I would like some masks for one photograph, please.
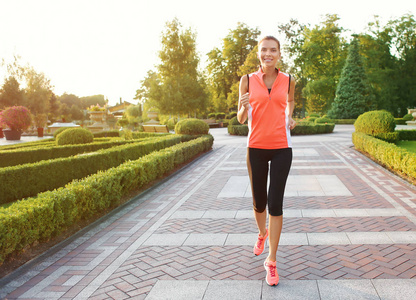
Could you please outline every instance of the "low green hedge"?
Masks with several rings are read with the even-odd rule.
[[[94,138],[101,137],[120,137],[120,131],[118,130],[111,130],[109,131],[104,131],[93,133],[94,137]]]
[[[334,129],[335,125],[334,123],[323,124],[305,123],[298,123],[295,128],[291,130],[291,135],[308,135],[315,134],[332,133]]]
[[[356,120],[357,119],[331,119],[333,123],[338,124],[354,124]]]
[[[353,132],[352,137],[353,144],[355,145],[355,148],[367,153],[373,157],[379,162],[383,164],[396,171],[403,173],[412,178],[416,180],[416,154],[399,147],[394,144],[383,141],[372,136],[357,132]]]
[[[11,202],[27,197],[32,197],[39,193],[61,187],[75,179],[80,179],[99,171],[104,170],[117,166],[126,161],[137,159],[152,152],[168,147],[186,140],[192,139],[188,136],[171,135],[147,140],[146,141],[123,145],[91,153],[28,164],[9,167],[0,169],[0,181],[2,184],[0,191],[0,204]]]
[[[246,125],[228,125],[228,133],[231,135],[247,136],[249,131],[248,126]]]
[[[397,130],[395,131],[399,133],[399,140],[407,140],[409,141],[416,140],[416,130]]]
[[[189,119],[184,119],[179,121],[175,126],[175,133],[179,134],[183,134],[198,135],[208,134],[209,129],[209,125],[207,124],[203,121],[198,119],[191,118]]]
[[[52,238],[81,220],[89,218],[97,213],[119,205],[121,197],[127,195],[132,191],[141,188],[150,182],[161,177],[167,172],[172,170],[179,165],[188,161],[200,153],[211,149],[213,141],[212,136],[208,135],[155,152],[133,161],[128,161],[117,167],[90,176],[81,180],[72,182],[65,187],[39,194],[36,198],[31,198],[16,202],[6,208],[0,208],[0,265],[7,256],[16,251],[20,251],[36,242],[41,242]]]
[[[89,144],[70,145],[60,146],[54,146],[51,144],[35,146],[31,147],[17,148],[13,150],[0,151],[0,168],[38,162],[45,160],[54,159],[76,155],[82,153],[98,151],[98,150],[110,148],[121,145],[137,142],[133,140],[129,141],[118,139],[114,139],[114,140],[102,142],[96,142]]]

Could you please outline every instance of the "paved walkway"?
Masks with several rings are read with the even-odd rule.
[[[245,162],[246,137],[229,137],[225,129],[212,129],[215,139],[214,150],[147,193],[136,198],[129,204],[65,246],[30,267],[14,274],[13,279],[0,288],[0,298],[15,299],[288,299],[412,299],[416,293],[416,188],[386,171],[351,148],[352,125],[337,125],[333,134],[293,137],[294,159],[288,182],[284,207],[284,227],[278,254],[278,269],[281,280],[277,287],[269,287],[264,280],[265,272],[262,265],[267,253],[254,257],[252,250],[257,234],[251,208],[250,192]]]

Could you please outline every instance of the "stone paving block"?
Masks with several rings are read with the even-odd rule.
[[[197,219],[202,217],[205,212],[206,211],[198,211],[186,210],[182,211],[180,210],[175,212],[174,212],[170,218],[171,219],[179,218],[192,219]]]
[[[263,282],[262,295],[262,300],[314,300],[319,299],[319,293],[317,284],[315,280],[280,280],[278,286],[270,286],[265,282]]]
[[[285,233],[285,232],[281,234],[281,239],[280,237],[279,245],[308,245],[308,238],[306,233]]]
[[[320,300],[337,300],[341,299],[360,300],[379,300],[376,290],[370,280],[318,280],[317,282],[320,294]]]
[[[364,217],[369,216],[368,211],[365,209],[335,209],[334,212],[337,218],[338,217]]]
[[[301,218],[302,216],[302,210],[298,209],[285,209],[283,212],[283,217],[286,218]]]
[[[240,219],[241,218],[252,218],[254,217],[254,213],[253,210],[238,210],[235,217],[236,218]]]
[[[352,244],[390,244],[393,242],[385,232],[348,232],[346,233]]]
[[[225,245],[240,245],[253,246],[256,242],[256,235],[254,234],[228,234],[227,238],[225,242]]]
[[[190,235],[186,234],[153,234],[142,244],[147,246],[151,245],[155,245],[155,246],[159,245],[168,246],[168,245],[175,246],[179,246],[183,244],[188,237]]]
[[[261,299],[262,285],[262,281],[233,280],[215,280],[209,282],[207,289],[203,298],[205,300],[216,300],[220,299],[235,300],[248,300]]]
[[[225,241],[227,237],[227,234],[189,234],[189,236],[184,243],[185,246],[191,246],[193,245],[198,246],[202,245],[207,246],[216,245],[220,246],[224,245]]]
[[[379,295],[381,300],[392,300],[390,299],[399,300],[407,300],[414,299],[416,294],[416,279],[397,280],[393,279],[374,279],[372,281]]]
[[[405,231],[401,232],[386,232],[386,233],[391,240],[395,243],[411,244],[415,244],[416,242],[416,232],[414,231]]]
[[[229,210],[207,210],[202,217],[203,218],[219,219],[228,218],[235,218],[237,211]]]
[[[310,245],[340,245],[351,244],[351,243],[346,233],[342,232],[338,232],[336,233],[307,233],[308,240]]]
[[[207,288],[209,281],[195,280],[171,280],[173,281],[165,280],[159,280],[153,287],[148,295],[145,299],[148,300],[175,300],[202,299]]]
[[[388,208],[384,209],[366,209],[367,212],[369,216],[402,216],[403,214],[400,210],[393,208]]]
[[[313,218],[322,217],[336,217],[334,210],[328,209],[303,209],[302,212],[302,216],[305,217]]]

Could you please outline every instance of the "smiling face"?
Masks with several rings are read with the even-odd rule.
[[[275,68],[279,59],[280,59],[280,52],[278,43],[274,40],[270,39],[266,39],[262,41],[261,42],[258,47],[258,54],[257,54],[263,68],[266,67],[270,67]]]

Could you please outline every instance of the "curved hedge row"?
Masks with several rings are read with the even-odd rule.
[[[352,137],[352,141],[356,148],[362,151],[367,153],[376,159],[376,160],[394,170],[405,174],[411,178],[416,179],[416,154],[410,152],[391,143],[386,142],[369,135],[362,133],[357,132],[353,132]]]
[[[121,145],[130,144],[138,141],[131,140],[129,141],[119,139],[117,140],[102,142],[95,142],[91,144],[67,145],[63,146],[49,145],[45,147],[44,145],[35,147],[25,147],[21,149],[7,150],[0,152],[0,167],[6,167],[38,162],[45,160],[67,157],[82,153],[98,151],[102,149],[106,149]]]
[[[146,140],[141,142],[132,143],[90,153],[52,160],[46,160],[34,163],[8,167],[0,169],[0,181],[2,184],[2,189],[0,189],[0,204],[22,199],[22,198],[34,196],[39,193],[61,187],[73,180],[82,178],[102,170],[117,166],[128,160],[133,160],[150,153],[173,145],[185,140],[190,140],[191,136],[186,136],[170,135]]]
[[[47,240],[63,231],[82,219],[87,219],[97,213],[119,205],[121,197],[132,191],[142,187],[154,180],[159,178],[169,171],[199,154],[212,148],[213,140],[212,136],[208,135],[155,152],[133,161],[128,161],[117,167],[90,176],[81,180],[72,182],[65,187],[39,194],[36,198],[31,198],[14,203],[7,208],[0,208],[0,265],[10,253],[21,250],[35,242]]]
[[[228,133],[231,135],[247,136],[249,131],[248,126],[246,125],[228,125],[227,130],[228,128]]]

